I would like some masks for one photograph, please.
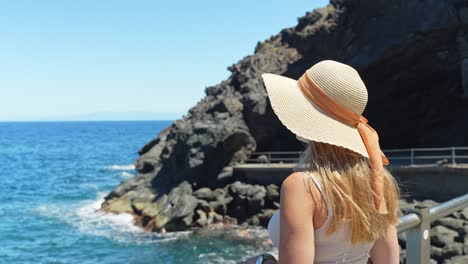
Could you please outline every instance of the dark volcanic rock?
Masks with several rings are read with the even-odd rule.
[[[199,189],[194,192],[193,193],[193,194],[196,198],[205,200],[210,201],[214,199],[213,194],[211,189],[204,187]]]
[[[450,259],[449,261],[443,263],[446,264],[444,263],[455,264],[464,264],[468,263],[468,255],[463,255],[465,256],[456,256]]]
[[[228,210],[228,214],[237,218],[242,222],[249,217],[259,212],[264,206],[264,201],[266,194],[265,187],[258,185],[252,185],[246,184],[236,181],[228,186],[229,195],[233,197],[233,201],[229,203]],[[258,225],[258,221],[256,225]]]
[[[468,254],[468,238],[467,234],[468,228],[468,220],[462,219],[460,213],[457,214],[448,216],[432,221],[430,230],[431,238],[430,242],[431,246],[430,251],[431,263],[451,263],[452,259],[457,261],[456,263],[464,263],[459,261],[465,260],[460,256]],[[431,200],[425,200],[421,201],[413,200],[400,200],[400,208],[407,213],[413,212],[417,208],[425,208],[437,205],[437,203]],[[406,233],[398,233],[398,241],[403,250],[406,246]],[[400,255],[401,263],[405,263],[406,251],[402,250]]]
[[[298,24],[258,44],[253,55],[248,56],[228,68],[231,73],[230,77],[219,84],[205,89],[205,95],[182,119],[177,120],[139,150],[140,157],[134,162],[138,175],[117,186],[105,199],[103,209],[115,212],[129,212],[139,216],[140,224],[153,231],[165,226],[169,230],[176,230],[220,220],[219,213],[227,223],[248,221],[257,224],[264,222],[263,209],[274,209],[278,208],[279,188],[247,185],[236,183],[232,176],[232,166],[244,162],[253,151],[291,151],[303,149],[303,145],[281,123],[272,110],[261,77],[262,73],[274,73],[297,79],[305,70],[318,61],[332,59],[351,65],[358,70],[368,89],[369,103],[364,114],[379,132],[382,148],[427,146],[468,145],[467,128],[468,104],[461,87],[460,42],[468,42],[468,35],[462,30],[451,1],[434,1],[332,0],[329,5],[315,10],[298,19]],[[444,247],[447,239],[437,238]],[[460,218],[467,219],[468,213],[462,213]],[[450,220],[451,226],[460,224]],[[415,207],[408,205],[405,210]],[[456,239],[454,234],[449,241]]]
[[[459,234],[455,231],[446,227],[442,226],[439,225],[432,228],[430,232],[431,234],[431,243],[436,246],[443,247],[452,244],[457,236]]]

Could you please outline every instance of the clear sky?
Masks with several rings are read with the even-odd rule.
[[[277,33],[284,28],[296,25],[297,18],[317,7],[324,6],[330,1],[318,0],[238,0],[234,1],[196,0],[151,1],[133,0],[122,1],[114,0],[29,0],[0,0],[0,120],[40,120],[46,118],[86,116],[104,112],[134,113],[132,119],[152,113],[167,115],[171,119],[184,114],[203,97],[205,87],[217,84],[229,76],[228,67],[245,56],[253,53],[256,44]]]

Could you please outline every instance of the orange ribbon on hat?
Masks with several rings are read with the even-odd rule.
[[[306,71],[297,81],[299,87],[304,94],[316,105],[322,110],[333,117],[340,122],[356,127],[362,139],[368,153],[371,173],[372,184],[372,188],[375,194],[374,202],[377,209],[381,214],[387,214],[388,212],[383,191],[383,165],[388,165],[389,161],[385,155],[381,150],[379,144],[379,140],[377,132],[367,123],[369,121],[363,116],[357,114],[345,107],[323,91],[312,79]]]

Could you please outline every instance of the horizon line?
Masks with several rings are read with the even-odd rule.
[[[113,119],[104,119],[102,120],[0,120],[0,123],[25,123],[30,122],[28,123],[38,122],[36,123],[43,122],[43,123],[50,122],[141,122],[162,121],[175,121],[179,119],[119,119],[121,120]]]

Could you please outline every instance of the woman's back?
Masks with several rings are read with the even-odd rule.
[[[369,252],[375,263],[398,263],[398,246],[395,226],[398,221],[398,205],[399,191],[395,179],[384,166],[390,163],[380,148],[378,135],[362,114],[367,104],[367,89],[357,70],[349,65],[334,60],[324,60],[316,63],[302,74],[297,80],[276,74],[266,73],[262,76],[273,111],[284,126],[296,135],[299,140],[307,144],[307,148],[301,155],[297,167],[318,173],[310,176],[317,188],[312,185],[311,192],[303,188],[304,173],[292,173],[283,183],[280,196],[281,214],[277,212],[270,222],[270,235],[279,247],[279,263],[302,263],[314,260],[319,263],[365,263]],[[281,239],[283,243],[279,246],[279,222],[281,218]],[[322,226],[328,208],[329,213],[324,225]],[[348,223],[343,223],[342,219],[349,219]]]
[[[364,243],[351,244],[351,226],[349,221],[340,224],[335,232],[329,235],[326,234],[326,231],[331,222],[333,215],[333,211],[321,184],[320,179],[313,174],[306,171],[305,173],[312,179],[322,196],[327,207],[327,217],[324,223],[318,228],[314,229],[315,241],[315,256],[314,263],[324,264],[333,263],[367,263],[369,257],[369,253],[375,241]],[[271,218],[268,225],[268,231],[271,239],[276,247],[279,247],[280,221],[280,209]]]

